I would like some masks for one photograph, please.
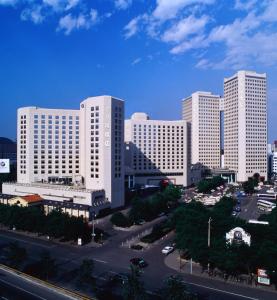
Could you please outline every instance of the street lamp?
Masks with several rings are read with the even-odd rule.
[[[92,223],[92,238],[94,238],[96,236],[95,231],[95,226],[94,222],[96,215],[95,211],[91,211]]]
[[[210,244],[211,232],[211,224],[212,220],[210,216],[208,222],[208,248],[210,248]],[[208,264],[208,272],[209,274],[210,265],[209,261]]]
[[[100,237],[101,239],[100,238],[100,242],[102,245],[103,234],[101,231]]]

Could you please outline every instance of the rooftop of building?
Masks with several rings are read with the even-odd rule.
[[[59,184],[40,183],[26,183],[10,182],[6,182],[2,184],[4,184],[20,186],[29,187],[36,187],[40,188],[49,189],[60,190],[65,191],[82,192],[87,193],[98,192],[102,192],[103,190],[94,189],[96,190],[90,189],[86,189],[85,187],[79,186],[75,186]]]
[[[246,76],[260,78],[266,78],[266,73],[258,73],[254,71],[242,70],[241,70],[237,72],[233,75],[229,77],[224,78],[224,83],[225,83],[234,79],[241,74],[244,74]]]
[[[189,96],[181,100],[184,101],[191,99],[193,95],[203,96],[206,97],[221,98],[221,96],[208,91],[196,91],[194,92]]]
[[[36,194],[32,195],[22,196],[18,196],[26,201],[26,202],[31,203],[39,202],[43,200],[42,197]]]
[[[136,112],[132,114],[130,119],[124,121],[128,121],[130,120],[135,121],[139,121],[146,122],[144,121],[159,122],[186,122],[183,120],[162,120],[150,119],[149,115],[143,112]]]

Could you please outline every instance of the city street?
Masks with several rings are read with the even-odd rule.
[[[79,299],[78,297],[74,297],[54,290],[50,287],[45,287],[41,285],[34,283],[30,280],[26,280],[26,279],[19,275],[15,275],[7,271],[0,267],[0,297],[3,297],[3,299],[16,300],[58,300]]]
[[[0,231],[1,240],[0,245],[7,244],[12,241],[16,241],[27,249],[28,254],[34,253],[38,256],[40,252],[46,249],[51,252],[51,256],[56,258],[61,273],[65,273],[76,269],[84,258],[94,259],[95,267],[93,274],[100,280],[106,280],[111,271],[116,273],[129,271],[129,260],[134,257],[142,257],[150,264],[145,270],[142,277],[145,283],[147,290],[154,291],[161,287],[164,280],[167,276],[181,274],[176,270],[166,265],[164,261],[166,257],[160,252],[165,245],[172,243],[173,235],[169,234],[167,238],[155,244],[148,249],[140,252],[129,249],[121,246],[122,242],[135,234],[139,234],[151,225],[147,224],[137,228],[135,232],[121,232],[114,230],[108,242],[102,246],[92,244],[81,247],[57,244],[56,242],[43,241],[11,232]],[[229,283],[225,283],[220,281],[188,274],[182,274],[185,282],[188,283],[191,290],[198,293],[203,299],[276,299],[276,293],[262,289],[248,287]],[[68,288],[75,288],[65,283],[62,275],[54,282]],[[26,291],[30,288],[26,286]],[[36,296],[43,297],[39,294]]]

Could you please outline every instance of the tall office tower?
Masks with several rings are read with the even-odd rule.
[[[46,109],[34,107],[26,107],[18,109],[17,136],[17,179],[18,183],[27,183],[55,181],[58,180],[68,182],[74,181],[74,177],[79,174],[79,110],[73,110]]]
[[[245,71],[239,71],[233,76],[224,80],[224,156],[225,166],[237,173],[237,181],[241,182],[245,181],[255,173],[259,173],[262,177],[267,178],[267,103],[266,80],[266,74],[259,74],[255,72]]]
[[[167,180],[179,185],[187,186],[187,125],[185,121],[181,120],[176,121],[150,120],[147,114],[143,113],[134,113],[130,119],[125,121],[125,128],[126,166],[133,171],[136,183],[149,185],[153,184],[158,185],[161,180]]]
[[[83,176],[85,185],[87,189],[104,189],[105,191],[107,200],[111,202],[113,207],[124,205],[124,101],[108,96],[102,96],[89,98],[80,103],[80,116],[81,122],[80,126],[81,134],[80,139],[81,159],[81,175]]]
[[[189,162],[193,165],[200,163],[205,168],[219,168],[221,164],[220,141],[220,112],[222,104],[222,98],[218,95],[214,95],[209,92],[199,92],[194,93],[182,101],[182,119],[188,122],[188,143],[189,147],[188,152]]]

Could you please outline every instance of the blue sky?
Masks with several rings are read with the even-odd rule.
[[[0,0],[0,100],[3,108],[0,120],[0,136],[7,136],[12,138],[16,137],[16,108],[23,106],[35,106],[55,108],[78,108],[80,101],[89,96],[104,94],[110,94],[126,100],[126,118],[136,111],[146,111],[152,118],[177,119],[181,117],[181,99],[198,90],[206,90],[218,94],[223,94],[223,78],[231,75],[239,69],[257,70],[268,74],[269,116],[269,142],[277,138],[276,119],[277,109],[277,0]]]

